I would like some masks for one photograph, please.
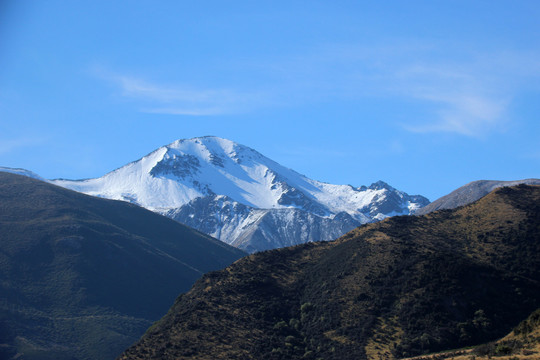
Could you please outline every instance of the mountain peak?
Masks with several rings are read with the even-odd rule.
[[[191,225],[200,230],[208,223],[215,224],[215,228],[204,231],[228,243],[236,241],[229,236],[241,237],[264,233],[262,242],[270,243],[283,240],[283,234],[277,234],[283,226],[299,226],[296,238],[289,244],[318,240],[330,240],[342,234],[330,233],[327,226],[338,214],[345,213],[337,219],[347,218],[346,231],[365,222],[379,220],[388,216],[407,214],[424,204],[380,181],[368,187],[355,188],[349,185],[333,185],[310,179],[266,157],[255,150],[227,139],[214,136],[207,136],[188,139],[180,139],[160,148],[148,155],[100,178],[81,181],[56,180],[55,184],[93,195],[128,201],[170,216],[183,223],[191,223],[196,218],[198,222]],[[275,211],[277,215],[271,219],[275,224],[268,224],[268,229],[257,231],[247,229],[262,223],[268,211]],[[239,206],[227,207],[217,200],[216,195],[223,195]],[[318,224],[319,229],[307,238],[310,228]],[[242,216],[236,219],[237,227],[232,226],[232,217]],[[200,212],[204,213],[208,221],[202,221]],[[272,232],[276,238],[271,241],[267,238]],[[232,209],[243,209],[241,214]],[[181,211],[182,206],[190,211]],[[180,219],[175,214],[182,214]],[[247,234],[240,234],[241,230]]]
[[[166,146],[167,152],[175,153],[180,155],[185,154],[189,154],[197,157],[202,161],[211,163],[216,166],[223,167],[225,159],[229,158],[235,163],[241,162],[241,158],[251,158],[255,159],[264,158],[265,161],[271,161],[253,149],[230,140],[215,136],[204,136],[187,139],[179,139]]]
[[[203,136],[201,137],[197,137],[186,139],[178,139],[167,146],[170,147],[177,147],[183,144],[188,143],[199,144],[205,146],[212,144],[215,144],[224,147],[235,145],[238,144],[228,139],[223,138],[215,136]]]
[[[393,190],[395,189],[385,182],[381,180],[371,184],[368,188],[368,189],[375,190],[382,190],[384,189],[389,190]]]

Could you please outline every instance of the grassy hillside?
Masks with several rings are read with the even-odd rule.
[[[189,292],[179,297],[167,315],[151,328],[139,342],[124,353],[120,359],[385,359],[404,357],[487,342],[503,336],[540,305],[540,187],[519,186],[514,188],[501,188],[472,204],[455,210],[446,210],[419,217],[394,217],[379,223],[362,226],[334,242],[308,244],[251,255],[223,270],[205,275]]]
[[[91,197],[19,175],[0,173],[0,359],[21,356],[25,359],[112,359],[133,342],[156,320],[163,316],[178,294],[188,290],[195,281],[206,272],[222,268],[243,256],[243,252],[171,220],[127,203]]]
[[[473,348],[462,350],[457,350],[422,356],[405,359],[404,360],[484,360],[492,359],[503,360],[536,360],[540,358],[540,309],[536,309],[527,319],[523,321],[509,334],[498,341],[480,345]]]

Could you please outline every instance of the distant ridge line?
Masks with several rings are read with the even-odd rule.
[[[540,179],[532,178],[527,179],[508,181],[486,180],[479,180],[471,182],[434,201],[426,206],[419,209],[414,212],[414,215],[424,215],[439,210],[448,209],[452,209],[457,207],[466,205],[475,201],[486,195],[495,189],[506,186],[514,186],[522,184],[531,185],[540,185]]]

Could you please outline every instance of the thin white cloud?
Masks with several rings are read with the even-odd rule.
[[[326,99],[340,97],[363,99],[373,97],[403,100],[418,103],[417,114],[401,126],[408,131],[422,133],[445,132],[474,137],[480,137],[503,128],[508,122],[509,109],[513,99],[522,92],[540,83],[540,55],[534,52],[515,52],[483,53],[479,50],[456,46],[445,48],[437,44],[402,41],[398,43],[372,47],[354,44],[329,44],[302,55],[267,64],[267,68],[283,78],[283,85],[295,99],[301,96],[305,99]]]
[[[432,107],[431,113],[426,112],[423,117],[425,122],[403,126],[408,130],[415,132],[447,132],[476,137],[483,137],[491,132],[503,129],[511,122],[510,108],[512,101],[522,93],[537,86],[540,75],[540,68],[531,53],[515,53],[511,56],[507,53],[500,54],[470,54],[466,60],[456,61],[433,59],[428,64],[424,63],[401,68],[397,77],[397,92],[403,96],[419,100]],[[528,64],[521,67],[517,64]]]
[[[388,98],[390,104],[395,100],[415,103],[416,113],[406,110],[412,115],[405,125],[402,119],[389,119],[408,131],[420,133],[445,132],[474,137],[482,137],[509,124],[509,110],[513,100],[522,92],[540,83],[540,55],[535,52],[510,52],[488,53],[458,45],[450,46],[416,41],[400,40],[380,46],[370,46],[355,44],[326,44],[315,48],[299,50],[297,54],[280,55],[263,60],[256,58],[249,63],[241,62],[229,71],[237,71],[250,79],[244,89],[228,88],[208,88],[183,84],[166,85],[149,81],[140,77],[113,74],[100,71],[102,76],[113,83],[121,97],[135,101],[140,111],[149,113],[191,116],[207,116],[250,112],[262,107],[273,106],[285,107],[294,106],[308,106],[319,101],[329,102],[342,99]]]
[[[115,74],[101,69],[95,72],[113,84],[118,90],[118,94],[122,97],[136,101],[141,112],[161,114],[196,116],[207,116],[240,113],[248,111],[255,107],[260,106],[264,103],[263,97],[256,92],[250,93],[229,89],[202,89],[180,84],[176,85],[166,85],[154,83],[135,77]]]
[[[409,131],[422,133],[437,132],[449,132],[469,136],[480,137],[501,126],[506,121],[504,116],[510,102],[510,94],[493,86],[493,82],[498,80],[493,75],[474,71],[473,68],[468,68],[462,64],[453,66],[433,64],[429,66],[417,65],[402,69],[396,74],[397,84],[394,89],[399,95],[416,99],[429,105],[433,110],[425,114],[424,118],[430,117],[431,119],[418,124],[406,124],[402,126]]]
[[[33,138],[23,137],[13,139],[0,139],[0,156],[17,150],[21,148],[39,145],[43,143],[44,139]]]
[[[407,124],[403,127],[412,132],[424,133],[435,132],[450,132],[468,136],[472,136],[476,137],[485,135],[485,133],[501,125],[504,120],[503,114],[506,108],[506,101],[498,101],[494,99],[478,97],[477,95],[468,95],[465,94],[452,97],[438,97],[430,96],[423,99],[439,104],[436,117],[430,122],[414,125]]]
[[[151,84],[140,79],[124,76],[118,76],[116,79],[120,86],[124,96],[152,100],[164,103],[184,102],[197,103],[205,103],[221,101],[223,99],[230,99],[235,95],[230,92],[225,90],[202,90],[190,89],[179,87],[168,87],[161,85]]]

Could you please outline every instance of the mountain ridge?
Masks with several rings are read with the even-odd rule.
[[[521,184],[534,185],[540,185],[540,179],[529,178],[527,179],[507,181],[489,180],[481,180],[473,181],[454,190],[450,193],[439,198],[424,207],[414,211],[413,214],[418,215],[423,215],[437,210],[450,209],[465,205],[474,202],[497,188],[507,186],[513,186]]]
[[[196,279],[206,272],[222,268],[247,254],[168,218],[129,203],[93,197],[21,175],[0,172],[0,358],[95,360],[112,359],[139,337],[154,321],[164,314],[178,294],[188,290]]]
[[[334,239],[338,234],[326,225],[339,214],[345,213],[349,216],[338,228],[343,228],[347,231],[361,224],[382,219],[389,216],[411,213],[415,209],[430,203],[427,199],[419,195],[410,196],[381,181],[368,186],[356,187],[348,185],[335,185],[310,179],[269,159],[253,149],[226,139],[210,136],[199,138],[177,140],[170,144],[159,148],[140,159],[129,163],[99,178],[83,180],[51,180],[55,184],[88,194],[131,202],[168,216],[183,223],[188,223],[202,231],[230,244],[239,243],[241,248],[257,251],[310,241]],[[245,234],[234,231],[225,231],[223,226],[199,227],[191,220],[205,211],[197,205],[202,202],[213,207],[217,211],[199,222],[215,223],[211,217],[222,216],[220,210],[224,200],[220,196],[225,196],[234,207],[242,208],[242,213],[232,214],[237,222],[246,224],[250,229]],[[287,224],[287,216],[297,216],[306,226],[318,229],[311,238],[303,239],[298,238],[292,243],[281,243],[278,235],[270,231],[260,232],[252,241],[248,234],[255,232],[257,219],[264,215],[266,223],[278,221],[280,228],[285,227],[292,233],[299,232],[292,223]],[[254,243],[266,244],[262,248]]]

